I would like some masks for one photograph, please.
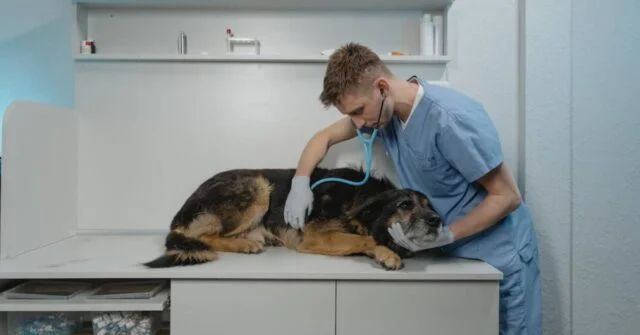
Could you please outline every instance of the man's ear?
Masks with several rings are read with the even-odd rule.
[[[375,79],[374,82],[375,87],[376,87],[384,92],[389,90],[389,82],[386,78],[381,76]]]

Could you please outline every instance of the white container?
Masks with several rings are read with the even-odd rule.
[[[434,55],[434,27],[433,23],[431,19],[431,14],[425,13],[420,21],[420,51],[421,55],[426,56],[430,56]]]
[[[257,38],[239,37],[229,37],[228,40],[228,46],[227,50],[228,50],[227,54],[231,55],[233,54],[256,55],[260,55],[260,42]],[[239,53],[236,49],[240,48],[244,47],[248,50],[243,53]]]
[[[227,55],[238,54],[235,48],[246,46],[250,47],[250,51],[242,54],[249,55],[260,55],[260,42],[257,38],[241,37],[235,37],[231,30],[227,28],[226,32],[225,43],[225,52]]]
[[[434,28],[434,51],[435,55],[444,55],[444,19],[443,15],[440,14],[432,16],[432,20]]]

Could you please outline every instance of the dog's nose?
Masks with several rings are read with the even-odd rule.
[[[431,226],[432,227],[437,227],[441,224],[441,220],[439,216],[434,214],[431,214],[427,219],[427,225]]]

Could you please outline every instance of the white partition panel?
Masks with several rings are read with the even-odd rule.
[[[58,241],[73,234],[77,221],[77,114],[73,109],[59,108],[28,101],[15,101],[8,108],[5,114],[3,124],[3,152],[0,240],[1,258],[7,258]]]

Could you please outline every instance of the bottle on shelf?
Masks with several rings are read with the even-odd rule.
[[[443,24],[444,19],[443,15],[440,14],[432,16],[432,20],[434,29],[434,54],[440,56],[444,55],[444,35],[443,28],[444,22]]]
[[[420,21],[420,54],[423,56],[430,56],[434,55],[434,25],[430,13],[424,13]]]

